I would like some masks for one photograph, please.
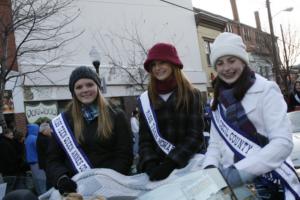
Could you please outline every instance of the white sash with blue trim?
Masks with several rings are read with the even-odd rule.
[[[87,157],[81,149],[78,143],[74,137],[74,134],[72,134],[70,129],[65,119],[64,114],[63,112],[56,117],[51,122],[53,130],[53,133],[56,139],[67,155],[67,156],[72,164],[73,168],[77,173],[82,172],[91,168]]]
[[[171,150],[175,148],[175,146],[168,141],[161,137],[160,134],[158,127],[158,124],[155,116],[150,105],[150,103],[148,95],[148,91],[145,91],[145,92],[141,94],[139,99],[141,107],[149,128],[157,144],[165,154],[169,154]]]
[[[212,112],[212,120],[218,132],[230,149],[236,154],[244,158],[259,151],[261,147],[252,141],[245,137],[244,137],[242,133],[238,132],[229,124],[226,121],[222,115],[221,110],[222,109],[220,105],[218,105],[218,109]],[[291,200],[296,199],[300,199],[300,185],[299,180],[292,163],[289,157],[280,167],[266,174],[263,174],[262,177],[271,182],[275,183],[282,182],[284,187],[285,193],[285,199]]]

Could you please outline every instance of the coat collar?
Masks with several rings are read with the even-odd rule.
[[[253,96],[253,95],[264,92],[263,91],[266,86],[266,79],[263,77],[257,74],[255,74],[256,79],[254,84],[250,87],[242,101],[242,104],[245,110],[246,115],[247,114],[257,108],[258,100],[259,102],[258,98]]]
[[[248,93],[256,93],[263,92],[265,85],[264,83],[266,82],[261,80],[266,80],[265,78],[258,74],[255,74],[255,77],[256,79],[253,85],[249,89],[247,92]]]
[[[165,106],[170,105],[171,105],[175,106],[177,102],[177,89],[175,89],[172,93],[167,100],[168,101],[164,101],[158,94],[157,103],[156,105],[153,105],[154,110],[160,109]]]

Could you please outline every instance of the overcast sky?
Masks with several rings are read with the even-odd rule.
[[[280,29],[280,24],[282,24],[284,31],[288,26],[290,24],[292,30],[297,31],[300,38],[300,0],[270,0],[271,4],[271,11],[273,18],[273,24],[276,37],[277,36],[281,36]],[[254,13],[254,11],[259,11],[261,22],[262,30],[268,32],[269,32],[269,26],[268,21],[266,4],[266,0],[236,0],[240,19],[241,23],[256,27]],[[233,18],[230,0],[192,0],[194,6],[208,11],[231,19]],[[293,7],[293,11],[289,12],[280,11],[289,7]],[[299,58],[297,63],[300,63],[300,58]]]

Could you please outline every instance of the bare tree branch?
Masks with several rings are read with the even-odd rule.
[[[300,39],[297,32],[292,30],[292,28],[290,24],[289,24],[285,30],[284,30],[282,26],[281,27],[281,38],[279,44],[280,50],[281,48],[281,52],[280,56],[283,61],[281,66],[280,75],[286,92],[287,94],[290,90],[291,82],[291,69],[292,67],[296,62],[297,57],[300,55]]]
[[[113,72],[117,69],[119,69],[124,72],[125,72],[127,76],[122,76],[123,78],[126,77],[128,78],[127,83],[129,85],[136,88],[136,90],[146,90],[146,80],[148,79],[148,75],[145,71],[143,67],[143,61],[145,60],[147,53],[147,49],[143,43],[136,24],[133,29],[129,30],[126,26],[123,30],[121,34],[110,30],[108,33],[104,33],[98,32],[98,37],[95,37],[100,47],[101,51],[103,51],[106,58],[111,66],[110,72],[110,76],[120,76],[120,74]]]
[[[28,75],[34,73],[39,73],[48,80],[51,84],[55,84],[43,71],[47,66],[50,63],[59,59],[63,55],[57,55],[56,50],[61,49],[71,41],[81,35],[84,31],[76,30],[77,31],[72,30],[70,25],[77,19],[80,14],[80,10],[72,3],[76,0],[1,0],[0,27],[0,111],[0,126],[6,127],[3,115],[3,95],[6,83],[9,81],[17,79],[22,76],[31,79]],[[33,70],[16,73],[11,71],[17,71],[17,64],[20,58],[23,60],[33,55],[44,62],[34,68]],[[52,56],[46,57],[45,53]]]

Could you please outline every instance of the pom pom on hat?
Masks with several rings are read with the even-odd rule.
[[[210,58],[212,66],[214,67],[216,66],[216,62],[220,57],[227,56],[232,55],[230,56],[235,56],[239,58],[244,61],[248,66],[249,64],[249,59],[248,54],[246,51],[246,47],[242,39],[239,35],[234,34],[234,33],[225,32],[220,34],[219,34],[213,43],[211,47],[211,51]]]
[[[74,94],[74,86],[76,82],[80,79],[86,78],[89,79],[93,80],[98,86],[100,89],[101,83],[100,79],[96,72],[89,68],[85,66],[81,66],[72,71],[69,81],[69,89],[73,96]]]
[[[144,67],[146,71],[150,72],[150,66],[149,66],[152,61],[157,60],[166,61],[171,63],[177,66],[181,69],[183,68],[183,65],[177,53],[177,51],[175,47],[173,45],[165,43],[157,43],[149,50],[146,61],[144,63]]]

